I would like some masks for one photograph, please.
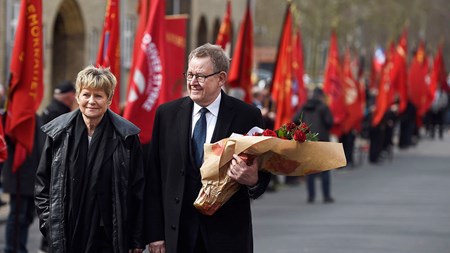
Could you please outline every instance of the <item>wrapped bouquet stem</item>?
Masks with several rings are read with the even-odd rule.
[[[230,163],[233,158],[233,154],[238,154],[242,157],[249,159],[256,157],[260,160],[260,168],[268,171],[273,174],[291,176],[302,176],[342,167],[346,165],[346,160],[341,143],[310,141],[305,141],[306,137],[299,136],[305,142],[294,141],[290,139],[283,139],[273,134],[270,136],[236,136],[223,139],[216,143],[204,145],[204,163],[200,169],[202,178],[202,187],[194,205],[199,211],[205,214],[210,215],[214,214],[220,207],[238,191],[240,185],[226,174]],[[293,137],[295,130],[286,138],[298,139]]]

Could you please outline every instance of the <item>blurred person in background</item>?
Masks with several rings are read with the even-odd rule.
[[[312,95],[295,115],[293,119],[296,124],[300,124],[300,120],[310,125],[310,130],[313,132],[318,133],[318,141],[330,141],[330,130],[333,125],[333,116],[328,106],[325,102],[325,95],[322,89],[318,88],[315,88]],[[323,200],[324,203],[333,203],[334,201],[331,195],[331,175],[330,171],[325,171],[323,172],[306,176],[307,186],[307,203],[313,203],[316,197],[315,182],[316,177],[320,177]]]
[[[8,149],[8,158],[3,165],[1,176],[1,180],[4,192],[9,194],[9,211],[6,223],[5,232],[5,253],[28,253],[27,247],[29,229],[34,219],[35,214],[34,195],[35,174],[38,166],[44,142],[44,134],[38,129],[42,126],[40,117],[36,115],[36,123],[33,149],[31,154],[29,154],[21,166],[15,172],[13,170],[15,146],[11,140],[6,136],[6,140]]]
[[[71,81],[66,80],[61,83],[54,89],[53,94],[53,98],[48,106],[44,109],[42,114],[43,124],[45,124],[49,122],[55,118],[65,113],[72,111],[76,106],[75,91],[75,87]]]
[[[436,90],[432,104],[429,112],[429,116],[430,124],[429,133],[431,138],[434,139],[435,137],[436,128],[437,128],[438,134],[440,139],[443,139],[444,128],[446,112],[448,104],[448,96],[447,92],[440,88]]]

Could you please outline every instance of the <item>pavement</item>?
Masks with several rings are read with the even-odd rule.
[[[255,253],[424,253],[450,253],[450,136],[447,132],[443,140],[422,139],[418,145],[407,150],[394,149],[393,158],[379,165],[371,165],[364,159],[358,167],[340,169],[332,171],[332,194],[336,201],[331,204],[323,204],[320,193],[314,204],[306,204],[306,192],[304,180],[297,186],[282,185],[276,192],[265,193],[261,198],[252,202],[253,228]],[[30,230],[28,249],[30,253],[36,253],[40,242],[40,235],[36,219]],[[0,227],[0,252],[4,247],[4,222]],[[1,207],[0,212],[0,220],[4,220],[6,207]],[[321,183],[317,182],[318,191]]]
[[[336,202],[332,204],[324,204],[319,201],[313,204],[307,204],[305,184],[292,188],[285,187],[273,194],[265,194],[262,199],[252,203],[255,252],[260,253],[388,253],[446,253],[450,252],[450,136],[446,135],[443,141],[424,139],[415,147],[405,150],[394,150],[393,159],[380,165],[371,165],[366,162],[356,169],[341,169],[332,171],[332,194]]]

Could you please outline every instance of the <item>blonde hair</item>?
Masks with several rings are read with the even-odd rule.
[[[78,96],[83,88],[96,89],[103,89],[107,96],[109,101],[111,101],[114,94],[114,92],[117,82],[116,77],[111,73],[110,68],[98,67],[94,67],[93,65],[89,65],[78,73],[75,85],[76,95]]]

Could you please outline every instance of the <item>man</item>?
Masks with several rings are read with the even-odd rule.
[[[35,214],[34,195],[34,190],[35,176],[44,142],[44,135],[40,130],[41,122],[40,117],[36,115],[36,120],[34,140],[33,150],[26,158],[22,165],[14,173],[13,169],[15,148],[15,144],[6,136],[8,158],[4,164],[1,175],[1,180],[4,192],[9,194],[9,211],[5,229],[5,244],[4,253],[28,253],[27,246],[29,229],[33,222]]]
[[[42,114],[43,124],[45,124],[57,117],[65,113],[71,112],[75,105],[75,89],[73,83],[70,81],[64,81],[54,89],[53,98],[51,102],[44,110]]]
[[[236,155],[232,161],[228,175],[242,185],[239,191],[212,216],[202,215],[193,205],[201,187],[201,177],[199,169],[203,158],[203,143],[213,143],[230,136],[233,132],[244,134],[254,126],[262,127],[263,120],[259,109],[227,95],[221,89],[227,81],[227,74],[229,67],[229,59],[220,47],[208,43],[191,52],[186,76],[188,96],[162,105],[158,108],[155,119],[150,151],[148,171],[148,210],[145,215],[149,218],[147,226],[149,244],[148,248],[151,253],[165,252],[170,253],[232,252],[236,253],[253,252],[252,225],[251,221],[250,198],[256,199],[265,191],[271,175],[258,170],[258,162],[248,166]],[[196,144],[201,131],[197,129],[204,129],[202,144]]]
[[[296,114],[293,119],[297,124],[301,120],[308,123],[312,132],[318,133],[318,141],[330,141],[330,130],[333,125],[333,116],[328,106],[325,102],[326,96],[320,88],[315,88],[311,97]],[[315,200],[315,180],[316,176],[321,177],[323,201],[325,203],[332,203],[335,201],[331,196],[330,179],[331,181],[330,171],[326,171],[315,174],[307,175],[307,192],[308,196],[307,203],[313,203]]]

